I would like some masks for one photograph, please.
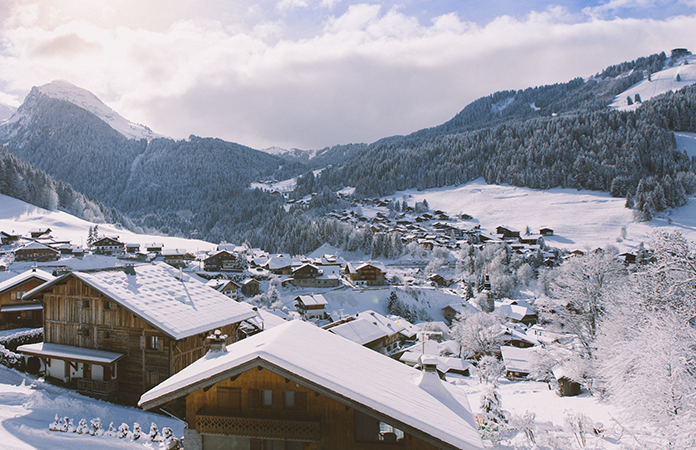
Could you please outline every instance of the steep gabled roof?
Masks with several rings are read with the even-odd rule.
[[[377,417],[419,438],[433,442],[442,449],[483,449],[465,391],[446,383],[423,383],[421,378],[424,374],[390,358],[301,321],[295,320],[230,345],[227,352],[210,353],[144,394],[138,404],[145,409],[151,409],[255,367],[263,367],[355,409]]]
[[[68,277],[75,277],[172,338],[178,340],[250,318],[256,315],[249,305],[232,301],[226,296],[214,290],[192,277],[184,274],[164,263],[155,263],[128,267],[123,270],[108,270],[89,272],[74,271],[25,294],[26,299],[38,297],[42,291]]]
[[[0,284],[0,295],[32,279],[37,279],[41,281],[46,282],[54,280],[55,278],[54,276],[48,273],[38,269],[33,270],[28,270],[16,276],[6,280]]]

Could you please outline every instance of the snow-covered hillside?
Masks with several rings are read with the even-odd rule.
[[[0,103],[0,121],[3,121],[9,118],[15,113],[17,108],[14,107],[3,103]]]
[[[41,228],[51,228],[54,238],[70,240],[73,245],[85,245],[89,227],[96,225],[63,212],[46,210],[4,195],[0,195],[0,230],[25,235],[32,229]],[[99,233],[110,236],[115,235],[119,236],[122,242],[145,244],[156,242],[163,243],[166,249],[185,249],[192,252],[216,249],[216,245],[200,240],[196,240],[174,237],[139,234],[123,229],[116,225],[110,224],[98,224]]]
[[[649,242],[652,234],[658,229],[663,228],[679,231],[690,240],[696,240],[696,199],[690,197],[687,205],[664,213],[649,222],[635,222],[633,216],[633,211],[625,208],[625,199],[612,197],[604,192],[557,188],[546,190],[536,190],[506,185],[489,185],[481,178],[464,185],[418,191],[414,189],[398,192],[389,198],[401,200],[405,194],[410,206],[426,198],[431,209],[440,209],[452,216],[464,213],[474,217],[471,227],[478,224],[485,230],[495,232],[496,227],[503,225],[524,231],[528,225],[534,234],[545,226],[554,229],[554,236],[544,238],[548,246],[571,249],[595,248],[613,245],[622,251],[636,247],[641,242]],[[694,141],[693,135],[685,134],[684,142]]]
[[[38,88],[39,92],[50,97],[70,102],[97,116],[115,130],[130,139],[146,139],[148,140],[162,136],[154,132],[145,126],[128,121],[106,105],[91,92],[63,80],[55,80]],[[20,114],[15,114],[5,121],[8,123],[13,123],[21,120]]]
[[[644,102],[654,97],[665,93],[669,91],[675,91],[692,84],[696,83],[696,55],[689,55],[677,59],[673,65],[651,75],[650,80],[646,79],[633,86],[615,97],[614,101],[610,104],[610,108],[626,111],[634,110],[640,106],[641,102],[635,102],[636,94]],[[629,96],[633,104],[629,105],[627,99]]]

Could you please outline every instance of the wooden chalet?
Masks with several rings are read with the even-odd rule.
[[[501,352],[503,361],[505,368],[505,376],[510,379],[523,379],[527,377],[531,371],[530,359],[534,350],[530,348],[521,348],[509,346],[501,346]]]
[[[161,254],[165,263],[173,267],[178,268],[182,268],[186,267],[188,261],[192,261],[196,258],[184,249],[170,249],[166,250],[163,250]]]
[[[152,244],[147,244],[145,245],[145,249],[147,253],[153,253],[156,255],[161,255],[164,244],[160,243],[150,243]]]
[[[322,266],[320,267],[313,264],[306,263],[293,270],[292,285],[300,287],[312,287],[323,288],[336,287],[340,284],[339,275],[340,267],[339,265],[329,266]]]
[[[581,392],[581,386],[579,382],[574,380],[570,374],[570,372],[565,366],[561,365],[562,366],[557,366],[552,369],[553,374],[558,384],[557,394],[560,396],[578,396]]]
[[[327,318],[327,314],[325,308],[328,304],[328,303],[324,296],[320,294],[314,295],[301,295],[294,298],[296,310],[302,315],[303,319],[323,319]]]
[[[505,226],[498,226],[496,229],[496,234],[502,235],[505,238],[519,238],[520,236],[520,232],[509,227]]]
[[[264,267],[272,273],[276,275],[292,275],[292,258],[287,255],[278,254],[270,256],[267,262]]]
[[[23,300],[24,294],[45,283],[55,279],[53,275],[37,269],[32,269],[6,280],[0,284],[0,326],[16,328],[22,327],[37,328],[43,326],[43,307],[40,302]]]
[[[118,240],[118,236],[112,237],[103,236],[93,243],[92,245],[95,254],[110,255],[119,254],[123,253],[125,248],[124,243]]]
[[[29,231],[30,236],[33,240],[34,239],[45,237],[48,237],[52,231],[50,228],[37,228]]]
[[[241,285],[241,291],[245,296],[249,297],[257,295],[260,293],[260,283],[256,280],[252,278],[248,278],[243,281]]]
[[[390,354],[397,349],[404,338],[402,334],[406,327],[380,314],[370,310],[369,310],[347,317],[324,326],[323,328],[333,333],[358,344],[382,353]]]
[[[238,284],[231,280],[223,279],[212,279],[206,284],[210,287],[220,292],[228,297],[235,299],[238,297],[241,288]]]
[[[31,242],[14,251],[15,261],[38,261],[36,262],[57,261],[60,257],[60,252],[57,250],[45,245],[35,242]]]
[[[136,243],[127,243],[125,247],[126,249],[126,253],[130,254],[134,254],[139,252],[140,250],[140,244]]]
[[[44,308],[44,343],[19,346],[17,352],[41,358],[45,364],[46,376],[90,394],[113,397],[124,397],[126,401],[135,399],[141,394],[200,358],[206,351],[206,337],[211,330],[218,328],[228,335],[228,343],[235,340],[239,322],[256,315],[249,305],[237,303],[193,278],[160,262],[127,267],[86,272],[72,271],[25,294],[25,298],[42,301]]]
[[[539,234],[543,236],[553,236],[554,234],[554,230],[550,228],[546,227],[539,229]]]
[[[204,270],[213,272],[224,271],[231,271],[238,270],[237,255],[226,250],[221,250],[207,257],[204,261]]]
[[[291,321],[225,347],[212,347],[207,356],[141,396],[139,404],[145,410],[164,410],[185,421],[184,439],[187,447],[204,450],[219,449],[308,449],[361,450],[380,448],[470,450],[483,448],[465,392],[440,380],[431,364],[422,372],[301,321]]]
[[[459,316],[464,318],[468,316],[477,314],[479,312],[475,307],[470,304],[466,302],[460,303],[453,303],[445,306],[442,310],[444,314],[445,319],[447,323],[451,325],[453,321]]]
[[[354,284],[360,286],[381,286],[385,284],[386,269],[382,263],[374,262],[356,264],[355,266],[349,262],[346,267],[345,273]]]
[[[9,245],[13,244],[17,242],[21,239],[21,235],[17,235],[5,232],[6,231],[0,231],[0,243],[3,245]]]

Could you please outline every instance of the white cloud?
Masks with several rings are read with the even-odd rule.
[[[298,8],[305,8],[309,5],[305,0],[282,0],[277,3],[276,8],[280,11],[293,9]]]
[[[9,95],[25,94],[31,87],[61,78],[90,90],[127,118],[148,125],[157,132],[180,138],[192,134],[214,136],[259,148],[271,146],[314,148],[349,142],[370,142],[388,135],[407,133],[444,122],[476,98],[502,89],[519,89],[594,74],[608,65],[684,45],[696,38],[696,17],[676,17],[665,21],[629,19],[604,20],[571,14],[560,7],[529,15],[521,20],[504,15],[483,26],[462,20],[456,13],[442,15],[425,24],[400,10],[365,4],[350,5],[343,14],[328,17],[312,37],[288,39],[287,24],[261,6],[246,4],[239,11],[240,23],[219,20],[209,14],[157,23],[148,27],[75,15],[49,18],[41,9],[17,8],[0,29],[0,37],[6,44],[0,55],[0,76]],[[245,22],[252,13],[258,19],[251,27]],[[117,8],[109,17],[121,17],[124,12]]]

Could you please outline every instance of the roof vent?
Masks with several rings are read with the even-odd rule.
[[[126,274],[135,276],[136,274],[134,266],[131,264],[127,264],[123,269],[123,270]]]

